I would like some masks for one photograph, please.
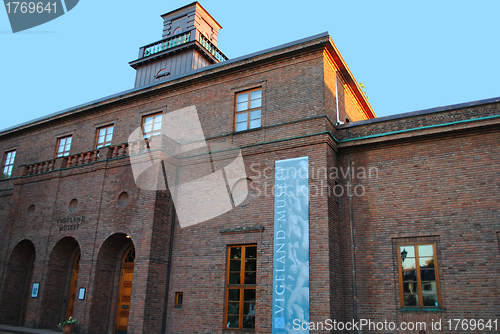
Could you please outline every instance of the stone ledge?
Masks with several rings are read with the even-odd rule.
[[[219,232],[222,234],[229,234],[246,233],[250,233],[263,232],[265,228],[262,226],[254,226],[252,227],[234,228],[224,229]]]

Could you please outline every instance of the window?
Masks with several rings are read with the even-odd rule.
[[[225,329],[255,329],[256,274],[257,254],[257,248],[254,244],[247,246],[229,246],[228,251],[226,297],[225,309],[226,309]]]
[[[16,154],[15,150],[8,152],[5,155],[4,163],[1,178],[2,179],[10,178],[12,174],[12,171]]]
[[[157,72],[157,73],[155,77],[157,79],[161,77],[167,76],[170,75],[170,72],[165,68],[161,69]]]
[[[183,299],[183,293],[181,292],[176,292],[175,297],[175,307],[180,308],[182,307]]]
[[[109,125],[111,126],[108,126],[97,129],[96,149],[102,148],[102,147],[111,145],[113,137],[114,125]]]
[[[401,307],[440,307],[440,296],[438,274],[438,270],[435,244],[405,244],[403,245],[398,245],[398,252],[399,274],[401,303]]]
[[[72,140],[72,136],[68,136],[66,137],[65,137],[58,139],[58,146],[56,154],[56,157],[59,157],[68,156],[70,151]]]
[[[152,115],[143,117],[143,138],[149,138],[153,136],[159,135],[161,134],[162,122],[162,113]]]
[[[261,116],[262,94],[262,88],[252,90],[236,94],[236,107],[235,124],[236,131],[240,131],[257,128],[261,126]]]

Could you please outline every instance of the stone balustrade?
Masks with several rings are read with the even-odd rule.
[[[80,153],[75,155],[71,155],[67,157],[66,168],[79,166],[86,165],[90,163],[92,163],[98,160],[100,150],[92,150],[94,151],[83,152],[85,153]]]
[[[37,163],[26,166],[20,166],[23,167],[27,167],[25,173],[25,175],[35,175],[43,173],[49,172],[55,169],[56,163],[56,159],[46,161]]]
[[[129,155],[129,143],[123,143],[121,144],[113,145],[100,148],[85,152],[70,155],[66,157],[58,157],[46,161],[25,165],[19,166],[18,176],[30,176],[42,174],[57,170],[88,165],[100,161],[125,157]],[[133,144],[136,151],[138,152],[143,150],[147,146],[142,142],[138,142]]]

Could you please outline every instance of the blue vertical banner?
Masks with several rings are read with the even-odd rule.
[[[274,239],[273,262],[273,295],[272,334],[301,334],[310,333],[307,325],[309,321],[309,203],[308,156],[291,159],[275,161],[275,190],[274,213]]]

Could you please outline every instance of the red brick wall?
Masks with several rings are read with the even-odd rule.
[[[176,225],[172,264],[172,275],[168,315],[168,333],[186,333],[199,332],[222,333],[225,295],[227,246],[238,244],[257,244],[258,255],[257,272],[256,332],[267,333],[271,331],[272,268],[273,246],[273,216],[274,198],[271,194],[274,186],[274,160],[305,156],[309,156],[311,166],[323,166],[327,163],[325,145],[312,145],[301,148],[289,143],[276,146],[269,152],[251,152],[244,149],[244,157],[248,177],[254,181],[261,194],[245,207],[239,207],[218,217],[202,223],[184,228]],[[329,271],[324,269],[329,267],[330,255],[324,245],[328,243],[329,235],[327,196],[315,193],[310,198],[310,273],[311,316],[314,322],[326,319],[330,317],[330,304]],[[248,228],[264,226],[264,232],[224,234],[220,231],[230,228]],[[174,300],[175,292],[183,292],[184,300],[182,308],[174,308]],[[322,180],[310,180],[311,186],[320,188]],[[266,182],[268,195],[264,194]],[[264,169],[268,177],[264,179]],[[191,320],[186,322],[187,316]]]
[[[498,285],[499,255],[496,234],[499,228],[497,208],[500,198],[497,191],[500,161],[497,151],[500,140],[498,132],[469,133],[462,131],[451,135],[418,140],[411,138],[404,140],[354,148],[343,152],[341,166],[346,167],[347,154],[350,154],[355,167],[374,168],[378,169],[378,176],[364,179],[354,178],[353,186],[363,186],[366,191],[363,196],[353,196],[356,267],[356,280],[359,318],[402,322],[424,317],[437,319],[470,318],[494,319],[499,317],[500,303],[493,292]],[[400,312],[400,304],[396,244],[398,240],[419,240],[414,238],[429,236],[436,240],[443,312],[432,312],[425,316],[418,312]],[[345,269],[345,290],[348,308],[347,319],[352,318],[352,280],[348,269],[351,265],[350,252],[346,251],[343,256]],[[349,250],[348,208],[349,202],[345,195],[341,200],[343,228],[342,233],[343,249]]]
[[[400,311],[394,244],[400,238],[432,236],[436,238],[443,307],[442,317],[497,317],[499,307],[496,295],[498,269],[497,218],[499,160],[497,150],[499,145],[498,126],[492,123],[470,131],[467,124],[448,133],[439,129],[432,133],[404,133],[398,137],[384,136],[379,142],[355,138],[499,113],[498,103],[368,123],[344,125],[337,130],[323,115],[336,121],[331,69],[326,69],[322,48],[310,48],[249,63],[245,66],[166,85],[158,90],[147,90],[135,97],[116,98],[114,103],[98,103],[83,113],[1,138],[0,151],[17,147],[16,167],[53,158],[57,137],[73,133],[72,154],[93,149],[97,127],[115,123],[115,143],[126,142],[130,133],[141,125],[142,116],[159,111],[167,113],[195,104],[208,144],[225,143],[242,149],[247,174],[261,191],[251,203],[199,224],[181,228],[178,219],[175,223],[167,315],[167,333],[223,333],[227,245],[256,243],[258,248],[257,280],[256,333],[270,333],[271,327],[274,161],[309,155],[311,169],[342,167],[346,171],[348,155],[356,167],[377,168],[377,177],[363,179],[354,175],[354,186],[362,186],[363,195],[352,198],[358,318],[399,321],[432,315]],[[136,250],[129,333],[158,333],[162,326],[171,238],[172,206],[169,192],[140,190],[135,184],[128,156],[43,174],[0,181],[0,189],[7,199],[0,204],[0,274],[2,278],[1,301],[11,300],[4,287],[15,281],[5,268],[15,247],[24,239],[31,240],[36,254],[32,282],[40,282],[40,297],[29,299],[25,325],[54,327],[65,311],[62,304],[66,295],[68,255],[79,245],[82,253],[78,286],[87,289],[86,299],[75,302],[75,315],[81,322],[77,329],[81,333],[111,333],[114,327],[122,256],[125,249],[133,243]],[[327,319],[351,320],[354,312],[351,261],[350,201],[345,194],[347,179],[319,176],[310,178],[310,321],[321,322]],[[234,134],[234,99],[237,92],[256,87],[263,88],[262,128]],[[182,159],[181,179],[193,178],[195,157],[188,156]],[[341,197],[329,196],[325,186],[335,187],[337,182],[345,190]],[[231,159],[214,153],[213,163],[216,168],[224,167]],[[184,292],[183,308],[174,308],[175,292]],[[259,231],[226,233],[225,228],[265,228]],[[350,108],[344,95],[339,97],[339,108],[348,116]],[[76,239],[66,251],[61,251],[60,242],[69,237]],[[79,223],[61,223],[61,219],[86,218]],[[126,190],[129,202],[119,203],[118,198]],[[74,212],[68,208],[71,199],[79,200]],[[27,213],[31,204],[37,207],[31,216]],[[63,226],[79,225],[77,229],[59,229]],[[191,210],[200,210],[195,200]]]
[[[324,98],[326,110],[326,113],[331,120],[335,123],[337,122],[337,110],[338,110],[338,121],[345,122],[348,118],[350,122],[368,119],[367,118],[361,107],[347,85],[345,80],[339,72],[338,68],[334,64],[331,58],[328,54],[325,54],[323,68],[324,66],[324,90],[325,94]],[[337,107],[337,100],[338,102],[338,109]]]

